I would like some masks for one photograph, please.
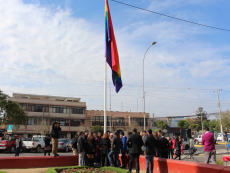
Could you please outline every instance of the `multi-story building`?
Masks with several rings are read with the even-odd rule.
[[[97,125],[104,127],[104,111],[94,110],[86,110],[86,102],[80,102],[80,98],[65,97],[42,95],[20,94],[14,93],[10,100],[17,102],[23,107],[29,119],[26,125],[20,125],[18,129],[13,125],[13,133],[16,134],[22,135],[25,137],[29,137],[36,134],[45,134],[50,133],[51,128],[54,121],[59,121],[62,129],[60,133],[60,137],[71,138],[78,132],[86,129],[89,130],[94,126]],[[125,112],[111,111],[111,119],[110,117],[110,113],[108,110],[107,115],[107,130],[110,131],[110,121],[111,123],[111,132],[118,131],[124,131],[127,136],[132,132],[132,128],[137,128],[138,132],[144,130],[144,122],[143,113],[131,112]],[[149,113],[146,113],[146,131],[150,126]]]
[[[80,102],[81,98],[63,97],[51,96],[41,95],[19,94],[14,93],[10,100],[17,102],[25,109],[26,115],[30,118],[26,125],[20,125],[18,129],[13,125],[13,133],[22,135],[26,137],[29,137],[34,134],[49,133],[53,122],[58,120],[62,129],[60,133],[60,137],[69,137],[67,138],[73,137],[76,133],[78,131],[85,129],[85,122],[86,102]]]
[[[117,132],[124,131],[126,135],[128,135],[132,132],[132,128],[137,128],[138,132],[143,131],[144,129],[144,122],[143,113],[131,112],[125,112],[111,111],[111,117],[110,118],[110,113],[108,110],[107,113],[107,130],[110,131],[110,122],[111,124],[111,130],[112,132],[117,131]],[[104,128],[104,111],[96,110],[86,110],[86,119],[90,121],[86,121],[86,125],[87,127],[91,127],[97,125],[103,126]],[[150,129],[149,117],[149,113],[147,113],[145,114],[146,118],[146,131],[149,127]]]

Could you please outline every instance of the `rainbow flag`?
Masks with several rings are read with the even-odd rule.
[[[113,28],[110,11],[109,7],[108,0],[105,0],[105,52],[106,60],[112,71],[112,77],[113,83],[115,87],[115,91],[118,93],[122,86],[121,73],[119,61],[119,57],[117,48],[116,41]]]

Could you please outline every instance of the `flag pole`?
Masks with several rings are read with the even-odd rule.
[[[104,82],[104,133],[106,133],[106,124],[107,126],[106,117],[107,103],[107,67],[106,56],[105,59],[105,67]]]

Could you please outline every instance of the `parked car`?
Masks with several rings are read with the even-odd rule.
[[[68,152],[70,150],[72,150],[71,141],[70,139],[62,138],[60,139],[59,140],[58,149],[59,151],[63,151]]]
[[[3,137],[0,144],[0,152],[2,152],[8,150],[12,153],[14,153],[16,150],[16,137],[19,135],[7,135],[3,136]],[[25,139],[24,137],[23,137],[22,136],[23,144]]]
[[[188,141],[184,141],[184,139],[182,139],[182,143],[183,147],[184,150],[188,150],[189,148],[189,142]]]
[[[195,144],[197,145],[202,142],[202,136],[204,135],[198,135],[195,139]],[[214,139],[214,143],[216,144],[216,139]]]
[[[41,135],[35,135],[33,136],[31,141],[25,141],[23,142],[23,146],[22,146],[24,150],[27,150],[25,151],[30,152],[32,150],[36,150],[36,152],[40,152],[42,148],[43,150],[45,147],[45,137],[47,136]]]

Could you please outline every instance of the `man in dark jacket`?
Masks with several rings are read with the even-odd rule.
[[[113,155],[115,155],[115,166],[118,167],[119,165],[119,153],[122,146],[122,144],[121,140],[118,136],[117,132],[116,132],[111,145],[111,150],[109,154],[108,155],[109,161],[111,166],[114,166],[113,161]]]
[[[73,139],[71,144],[72,146],[73,155],[77,155],[77,145],[78,139],[78,135],[75,135],[75,138]]]
[[[169,142],[165,137],[165,133],[163,131],[162,136],[160,140],[161,146],[160,150],[161,154],[161,158],[166,158],[167,160],[168,156]]]
[[[52,126],[51,134],[52,140],[52,153],[54,157],[56,156],[60,156],[57,154],[58,146],[58,141],[59,135],[59,131],[61,131],[61,129],[59,125],[59,122],[57,121],[55,121]]]
[[[143,146],[143,142],[142,137],[138,134],[137,133],[137,129],[133,129],[133,133],[129,138],[127,142],[127,146],[130,148],[129,151],[130,155],[129,168],[129,173],[133,172],[132,171],[132,167],[133,159],[135,156],[136,166],[136,173],[139,173],[140,169],[139,168],[139,159],[140,155],[142,152],[141,147]]]
[[[88,133],[89,133],[88,130],[85,130],[85,134],[83,134],[83,138],[85,142],[86,143],[87,143]],[[86,153],[85,151],[84,156],[82,159],[82,166],[85,166],[86,162],[85,164],[86,157]]]
[[[84,133],[82,132],[79,133],[78,142],[77,149],[79,153],[79,166],[83,166],[83,160],[85,153],[85,148],[86,144],[84,138]]]
[[[155,154],[155,150],[157,143],[156,139],[154,138],[152,134],[152,130],[150,128],[148,131],[148,135],[145,141],[144,145],[146,148],[146,157],[145,155],[146,161],[146,173],[149,173],[149,163],[150,161],[151,165],[150,173],[153,173],[153,165],[154,167],[153,163],[154,157],[153,157]]]
[[[143,134],[142,140],[143,138],[143,142],[144,144],[146,140],[148,135],[147,134],[145,130],[141,133]],[[143,155],[146,155],[146,147],[144,146],[142,147],[143,153]]]

